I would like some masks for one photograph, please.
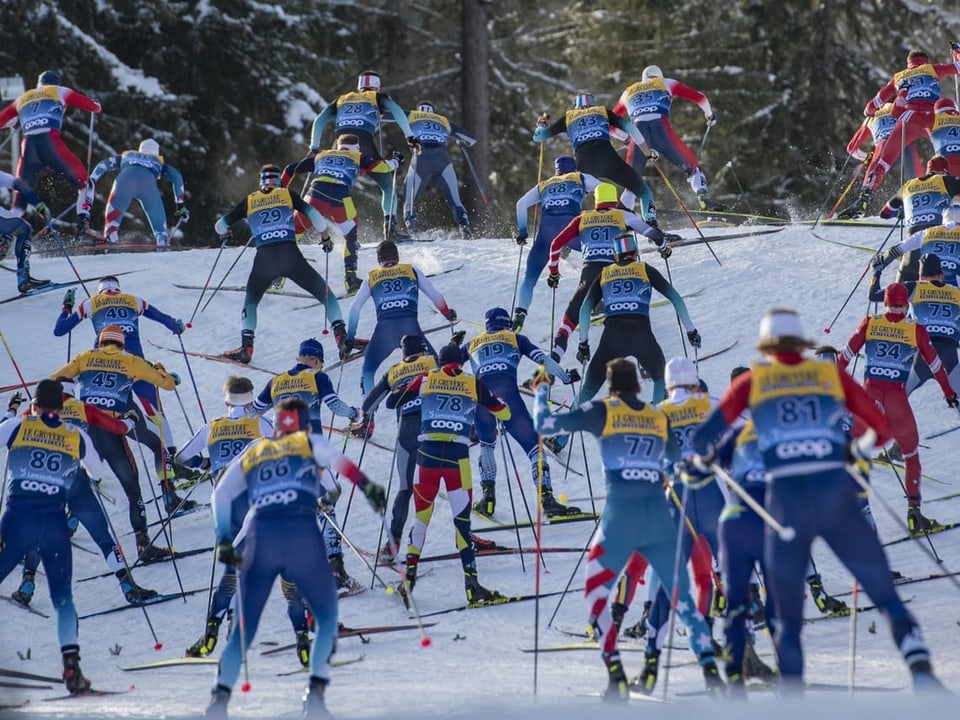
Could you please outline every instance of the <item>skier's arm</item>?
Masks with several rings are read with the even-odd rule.
[[[529,209],[539,203],[540,199],[539,185],[535,185],[522,196],[518,200],[516,204],[516,212],[518,235],[527,236],[527,218]]]
[[[19,112],[16,98],[5,106],[0,113],[0,127],[5,128],[11,127],[17,123]]]
[[[310,205],[295,193],[290,192],[290,195],[293,206],[295,210],[308,217],[313,228],[320,234],[323,239],[329,239],[329,234],[328,223],[324,217],[311,205]]]
[[[607,110],[608,121],[613,127],[618,127],[628,134],[637,145],[642,153],[646,156],[651,155],[651,150],[644,137],[630,119],[616,115]]]
[[[652,227],[644,221],[642,217],[635,213],[629,210],[624,212],[624,220],[627,226],[643,236],[659,247],[663,241],[663,233],[657,229]]]
[[[337,109],[335,103],[329,104],[318,114],[313,123],[311,131],[310,150],[317,153],[320,147],[323,130],[327,123],[335,118]]]
[[[337,395],[329,378],[325,373],[317,372],[315,378],[317,392],[322,401],[331,411],[336,416],[344,416],[351,420],[359,418],[359,411],[345,402]]]
[[[77,428],[81,438],[81,454],[80,459],[82,464],[86,470],[89,477],[94,480],[101,480],[106,474],[107,470],[104,462],[85,429]]]
[[[476,379],[477,400],[478,404],[484,407],[498,420],[502,422],[508,421],[512,415],[509,406],[504,403],[501,399],[490,391],[481,380]]]
[[[101,106],[99,102],[88,97],[70,88],[61,86],[59,92],[61,101],[68,107],[71,107],[96,114],[100,112]]]
[[[388,376],[385,372],[363,400],[361,407],[362,413],[367,414],[375,412],[380,403],[390,393],[390,386],[388,380]]]
[[[867,326],[870,318],[866,317],[862,319],[854,333],[849,339],[838,357],[838,364],[841,370],[845,370],[848,364],[857,354],[865,342]]]
[[[171,183],[175,203],[179,204],[183,204],[184,200],[184,195],[185,189],[181,173],[173,167],[165,164],[161,171],[161,177]]]
[[[695,103],[708,119],[714,113],[708,98],[705,94],[673,79],[665,79],[665,85],[672,96],[686,100]]]
[[[555,414],[550,411],[547,402],[547,384],[541,384],[536,390],[534,403],[533,420],[535,430],[540,434],[547,436],[569,433],[582,430],[598,436],[602,433],[606,418],[606,406],[602,403],[588,402],[565,413]]]
[[[408,138],[414,136],[408,121],[407,115],[397,102],[388,95],[383,93],[378,93],[378,105],[382,111],[384,110],[393,118],[404,134]]]
[[[315,155],[311,155],[301,160],[290,163],[283,168],[281,175],[281,186],[286,188],[295,176],[301,173],[311,173],[314,169]]]
[[[227,233],[231,225],[236,222],[247,217],[247,201],[245,197],[230,211],[218,219],[215,224],[215,231],[218,235],[222,236]]]
[[[131,419],[123,420],[111,413],[105,411],[92,404],[84,403],[85,412],[89,425],[98,427],[111,433],[123,435],[132,430],[136,423]]]
[[[169,330],[176,335],[182,333],[182,322],[164,313],[155,307],[150,305],[142,300],[144,306],[142,315],[147,318],[163,324]]]
[[[231,461],[224,470],[216,485],[211,498],[211,508],[214,520],[215,535],[217,543],[232,540],[231,513],[233,502],[247,493],[247,481],[242,468],[242,457],[259,441],[255,441],[247,446],[246,450]]]
[[[174,458],[175,461],[183,463],[191,467],[198,467],[202,452],[208,448],[209,438],[209,424],[206,424],[198,430],[188,442],[179,449]]]
[[[121,160],[121,156],[115,155],[101,161],[96,165],[89,178],[90,181],[95,184],[102,176],[108,172],[115,171],[120,168]]]
[[[476,144],[477,140],[469,131],[451,122],[451,131],[456,137],[459,143],[467,147],[471,147]]]
[[[863,112],[864,116],[871,117],[886,103],[893,100],[897,93],[897,89],[892,78],[885,85],[880,88],[874,98],[869,101],[865,107]]]
[[[537,127],[533,135],[534,142],[542,142],[554,136],[567,131],[566,115],[563,115],[546,128]]]
[[[557,273],[560,259],[560,252],[562,247],[579,235],[580,222],[581,216],[577,215],[563,228],[551,242],[548,269],[551,274]]]
[[[668,280],[662,276],[656,268],[647,263],[647,275],[653,288],[666,297],[672,304],[678,317],[686,331],[690,332],[694,330],[695,326],[689,316],[684,300],[674,287],[670,284]]]
[[[361,309],[365,302],[372,297],[368,281],[368,279],[364,279],[361,284],[354,298],[348,315],[347,330],[347,339],[354,340],[359,321]]]
[[[428,298],[442,315],[449,319],[451,311],[446,302],[443,296],[426,276],[419,268],[413,268],[419,284],[420,291]]]
[[[253,406],[253,411],[259,415],[261,415],[273,406],[272,389],[272,381],[268,381],[255,400]]]
[[[868,299],[872,302],[883,302],[884,298],[885,289],[880,282],[882,270],[875,270],[871,278],[868,288]]]
[[[694,452],[702,456],[708,456],[713,453],[716,443],[727,428],[733,424],[748,405],[752,379],[752,370],[743,373],[735,378],[724,394],[719,403],[695,431],[691,440],[691,445]]]
[[[563,384],[569,384],[569,377],[566,371],[550,355],[540,348],[535,345],[527,336],[518,334],[516,337],[518,344],[518,348],[522,354],[529,358],[535,363],[544,365],[549,373],[558,378]]]
[[[167,372],[158,364],[152,364],[140,357],[136,356],[130,356],[131,369],[130,376],[135,380],[144,380],[162,389],[170,391],[175,389],[177,382],[174,377]]]
[[[593,309],[602,298],[602,290],[599,275],[591,285],[586,294],[579,310],[579,318],[578,322],[580,342],[584,342],[588,341]]]

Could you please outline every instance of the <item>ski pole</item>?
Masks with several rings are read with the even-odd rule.
[[[354,497],[356,487],[356,483],[351,483],[351,490],[341,526],[341,529],[345,530],[346,523],[348,519],[353,497]],[[365,433],[364,436],[359,456],[356,464],[359,469],[362,465],[363,460],[368,441],[369,433]],[[346,431],[344,450],[345,450],[347,440],[349,439],[349,430]]]
[[[781,541],[790,542],[797,536],[794,527],[784,526],[778,521],[753,497],[717,463],[713,462],[709,467],[718,477],[725,481],[728,486],[772,529],[777,533]]]
[[[385,494],[386,498],[389,499],[394,473],[396,469],[396,460],[399,444],[399,433],[394,446],[393,454],[390,463],[390,469]],[[379,556],[385,530],[390,534],[386,527],[386,520],[381,524],[377,544],[377,556],[376,558],[378,565],[380,560]],[[377,578],[375,575],[371,578],[371,590]],[[394,553],[394,566],[398,558],[396,553]],[[391,535],[389,541],[393,546],[393,539]]]
[[[552,615],[545,626],[550,628],[564,600],[566,595],[569,591],[575,577],[590,547],[599,525],[600,519],[596,519],[593,530],[587,540],[575,566],[560,597]]]
[[[829,334],[832,328],[845,308],[856,292],[860,284],[872,267],[872,262],[868,262],[862,274],[828,326],[824,328],[824,333]],[[891,228],[877,252],[879,254],[883,249],[896,229],[902,223],[902,216],[897,218],[897,223]]]
[[[324,280],[326,288],[326,294],[324,304],[324,326],[322,332],[323,335],[329,335],[328,324],[328,309],[327,307],[329,299],[330,290],[329,279],[329,259],[330,253],[325,251],[325,269]]]
[[[933,557],[937,564],[942,565],[944,561],[939,555],[928,533],[924,531],[924,536],[928,543]],[[895,465],[891,460],[889,466],[894,473],[903,492],[905,497],[909,497],[904,483]],[[913,535],[912,531],[907,528],[909,534]]]
[[[815,229],[820,220],[823,215],[823,209],[836,189],[839,179],[844,174],[852,156],[848,153],[840,169],[835,173],[833,181],[819,206],[818,214],[813,226],[811,228],[811,232]],[[861,125],[866,122],[865,118]]]
[[[591,476],[585,448],[585,442],[583,432],[578,432],[580,440],[585,472],[591,504],[591,512],[596,515],[597,511],[595,502]],[[575,401],[579,401],[579,395],[576,388],[576,383],[571,383],[572,388]],[[587,362],[582,363],[581,378],[585,378],[586,374]],[[570,455],[568,452],[567,470],[569,470],[570,462]]]
[[[184,360],[198,404],[199,409],[204,423],[208,422],[207,421],[195,378],[189,358],[183,342],[182,335],[178,334],[178,338]],[[183,404],[176,386],[174,390],[182,409]],[[189,418],[187,419],[188,429],[190,426]],[[184,408],[184,415],[186,419],[186,412]],[[192,427],[189,432],[193,433]]]
[[[412,588],[408,579],[405,571],[395,566],[394,570],[400,575],[400,586],[404,592],[404,603],[407,607],[408,611],[412,614],[421,634],[420,645],[425,648],[430,646],[432,641],[427,632],[412,593]],[[399,557],[399,543],[394,543],[392,537],[389,540],[395,557]],[[393,588],[388,586],[387,593],[392,594]],[[385,514],[382,518],[383,523],[387,522]]]
[[[518,548],[520,549],[521,566],[522,572],[526,572],[519,527],[515,503],[512,491],[512,486],[508,479],[507,485],[510,501]],[[504,466],[507,467],[507,461],[506,446],[509,441],[502,423],[498,423],[498,427],[501,443],[501,449],[503,458]],[[511,454],[511,460],[513,460],[512,452]]]
[[[51,220],[47,220],[47,225],[49,232],[54,238],[83,290],[88,297],[92,297],[70,256],[59,234],[54,228]]]
[[[460,149],[466,164],[468,167],[479,192],[482,201],[485,207],[489,207],[489,201],[487,197],[486,192],[473,163],[466,149],[458,139],[457,144]]]
[[[680,515],[677,532],[670,600],[670,610],[666,640],[666,655],[663,691],[663,701],[666,702],[668,690],[670,662],[673,646],[672,641],[679,599],[679,581],[681,565],[683,543],[684,521],[686,517],[686,509],[689,490],[689,485],[684,483],[682,499],[679,509]]]
[[[327,510],[319,510],[325,520],[343,541],[366,566],[371,572],[374,580],[378,582],[385,588],[389,586],[379,576],[375,567],[371,565],[367,558],[361,553],[344,532],[342,528],[338,526]]]
[[[203,312],[211,302],[213,298],[220,289],[235,266],[236,266],[253,239],[252,234],[251,236],[244,245],[238,255],[228,269],[199,312]],[[202,299],[203,290],[200,294]]]
[[[230,236],[228,234],[223,240],[221,244],[212,267],[210,270],[189,320],[186,324],[187,328],[191,327],[198,310],[204,294],[209,286],[214,271],[226,246]]]
[[[655,168],[676,201],[696,231],[700,238],[716,261],[721,267],[722,264],[709,242],[700,229],[698,224],[692,215],[674,187],[656,161],[650,161]]]
[[[248,645],[245,611],[243,600],[243,588],[242,590],[243,579],[240,568],[236,568],[236,581],[235,600],[237,609],[238,623],[237,631],[239,632],[241,651],[241,663],[244,670],[244,681],[241,686],[241,692],[246,693],[250,691],[251,687],[249,680],[249,671],[247,653],[247,643]]]
[[[28,399],[32,401],[33,397],[29,389],[28,384],[23,375],[15,359],[4,335],[1,329],[0,331],[0,338],[17,374],[20,380],[20,387],[22,387],[26,393]]]
[[[848,688],[851,696],[855,693],[856,658],[858,602],[859,596],[859,582],[854,578],[852,588],[852,604],[850,611],[849,646],[848,669]]]
[[[711,123],[707,123],[702,138],[701,143],[696,156],[697,163],[699,164],[708,136],[712,127]]]
[[[503,439],[506,451],[509,455],[514,473],[514,478],[518,486],[520,493],[522,503],[532,530],[536,540],[536,535],[535,531],[536,525],[535,521],[530,511],[516,463],[514,457],[513,452],[507,441],[507,437],[504,434]],[[538,490],[542,490],[542,476],[543,468],[540,460],[538,458]],[[510,496],[512,506],[514,505],[512,489],[508,482],[508,492]],[[506,467],[506,456],[503,461]],[[536,507],[540,508],[539,500]],[[543,562],[542,557],[539,562]]]
[[[676,308],[674,308],[679,332],[681,340],[681,344],[683,349],[685,358],[687,358],[688,354],[685,334],[683,328],[682,322]],[[668,258],[664,258],[664,260],[668,281],[671,286],[673,285],[672,276]]]
[[[829,220],[833,217],[847,196],[859,177],[861,172],[869,163],[873,154],[872,150],[867,156],[863,162],[859,164],[853,176],[824,219]],[[816,224],[810,229],[815,229]]]
[[[174,391],[176,397],[183,416],[188,428],[188,430],[192,437],[194,434],[194,430],[191,422],[187,413],[183,402],[178,389],[175,386]]]

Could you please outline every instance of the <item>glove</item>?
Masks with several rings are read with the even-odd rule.
[[[698,489],[705,486],[714,480],[714,475],[712,471],[708,469],[698,467],[696,461],[686,460],[682,460],[674,465],[674,474],[679,480],[692,489]]]
[[[39,204],[35,206],[34,211],[39,218],[45,222],[49,220],[49,210],[46,205],[41,201]]]
[[[361,419],[349,426],[349,431],[352,436],[361,439],[372,436],[375,425],[374,419],[366,413],[363,413]]]
[[[341,360],[345,360],[350,354],[355,347],[355,341],[345,337],[339,347],[339,356]]]
[[[190,217],[190,213],[183,203],[177,203],[176,210],[174,214],[178,219],[180,221],[185,224],[189,221]]]
[[[383,515],[387,508],[387,499],[384,487],[366,478],[358,484],[371,506],[377,514]]]
[[[545,366],[541,364],[538,367],[530,381],[530,387],[535,390],[541,385],[545,385],[549,386],[553,384],[553,379],[549,372],[546,370]]]
[[[702,345],[702,340],[700,335],[696,328],[687,332],[687,337],[692,347],[699,349]]]
[[[219,236],[222,245],[226,246],[233,238],[233,232],[229,229]]]
[[[175,386],[179,386],[181,384],[181,380],[180,376],[176,373],[175,372],[171,372],[167,374],[171,375],[170,376],[174,381]]]
[[[557,272],[549,272],[547,279],[547,284],[549,287],[554,289],[558,287],[560,279],[560,274]]]
[[[877,252],[871,260],[871,265],[875,273],[879,274],[886,267],[887,263],[883,252]]]
[[[458,316],[455,310],[449,307],[447,311],[448,312],[444,313],[444,317],[450,322],[455,322],[458,320]]]
[[[140,415],[136,409],[129,409],[120,415],[120,420],[131,420],[135,425],[140,419]]]
[[[897,196],[889,200],[881,210],[880,214],[883,219],[888,219],[896,217],[903,217],[904,212],[903,207],[903,200]]]
[[[690,457],[687,462],[691,462],[695,468],[703,472],[707,472],[716,459],[716,451],[715,446],[710,444],[704,454],[695,454]]]
[[[582,364],[587,363],[591,357],[591,349],[588,341],[583,341],[578,344],[576,359]]]
[[[715,111],[712,111],[710,114],[705,116],[706,122],[707,127],[712,127],[716,125],[717,121],[717,115]]]
[[[515,238],[517,244],[523,246],[527,244],[528,235],[526,231],[518,231]]]
[[[658,252],[663,259],[668,259],[672,254],[672,248],[665,243],[657,247]]]
[[[650,152],[646,156],[651,162],[656,162],[660,159],[660,155],[658,151],[654,148],[650,148]]]
[[[334,248],[334,243],[332,239],[328,236],[325,238],[321,238],[321,247],[324,253],[328,253],[332,252]]]
[[[229,566],[238,567],[242,564],[243,560],[242,554],[234,547],[231,541],[227,540],[222,540],[217,546],[217,556],[219,561]]]
[[[543,142],[547,140],[548,136],[547,131],[545,127],[537,127],[533,135],[534,142]]]
[[[26,397],[18,390],[8,401],[8,410],[16,414],[21,404],[22,404],[26,401]]]
[[[186,330],[186,326],[182,319],[177,319],[175,320],[177,328],[174,332],[175,334],[180,335]]]
[[[536,125],[537,128],[546,128],[548,124],[549,117],[547,113],[543,113],[537,118]]]
[[[415,152],[419,153],[421,150],[421,146],[420,142],[416,137],[412,136],[408,136],[406,139],[409,147]]]
[[[70,288],[65,292],[62,303],[63,309],[69,313],[71,312],[75,304],[76,290],[75,288]]]
[[[581,377],[578,369],[574,368],[566,369],[567,378],[567,382],[563,384],[570,384],[581,381]]]
[[[398,166],[404,163],[406,159],[402,153],[398,151],[393,151],[390,156],[390,159],[396,161],[398,164]]]
[[[862,162],[868,157],[866,153],[858,148],[849,154],[855,159]]]
[[[465,337],[466,332],[465,330],[461,330],[452,334],[449,343],[450,344],[460,347]]]
[[[945,396],[945,400],[948,406],[952,409],[956,410],[960,409],[960,398],[958,398],[957,394],[953,392],[953,394]]]

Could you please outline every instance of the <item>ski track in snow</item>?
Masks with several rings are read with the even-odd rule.
[[[607,684],[599,655],[588,652],[543,654],[537,663],[537,702],[534,698],[534,656],[518,651],[535,643],[533,602],[442,615],[429,631],[433,645],[421,649],[416,631],[374,636],[366,646],[354,637],[339,642],[342,659],[365,653],[363,662],[335,669],[326,704],[340,718],[488,716],[592,717],[602,712],[595,694]],[[676,249],[669,265],[677,289],[707,287],[686,304],[708,351],[740,339],[730,352],[704,363],[701,373],[715,395],[722,394],[734,365],[751,363],[759,318],[774,305],[798,308],[809,336],[842,347],[866,309],[866,277],[828,337],[824,332],[869,260],[865,253],[819,241],[804,226],[792,226],[780,234],[713,243],[721,268],[703,245]],[[214,669],[185,667],[125,674],[118,667],[179,655],[203,630],[207,597],[204,593],[147,609],[164,648],[157,653],[140,609],[80,622],[82,668],[98,689],[137,688],[122,696],[76,700],[43,708],[42,697],[63,694],[62,685],[48,692],[1,689],[3,703],[32,698],[24,710],[6,711],[10,717],[195,717],[201,714],[214,681]],[[489,306],[511,303],[519,248],[508,238],[401,245],[401,259],[429,271],[466,262],[464,269],[432,280],[462,317],[470,338]],[[187,321],[199,294],[172,288],[173,281],[203,284],[217,251],[209,249],[162,254],[126,254],[73,258],[82,277],[139,269],[122,280],[122,288]],[[293,653],[262,657],[263,641],[293,642],[277,582],[249,654],[250,693],[235,692],[229,709],[234,717],[297,717],[306,676],[275,677],[298,666]],[[4,306],[0,318],[5,339],[28,380],[43,378],[67,361],[67,339],[51,335],[63,292],[51,292]],[[323,335],[323,308],[291,312],[308,301],[266,295],[260,306],[254,363],[280,372],[292,365],[299,342],[310,335],[323,339],[329,362],[337,355],[331,334]],[[935,668],[949,689],[960,690],[960,617],[957,592],[946,579],[903,588],[932,648]],[[60,662],[55,623],[0,602],[0,667],[59,676]],[[859,618],[855,681],[861,685],[907,688],[909,677],[880,614],[868,613]],[[849,665],[849,620],[837,619],[804,628],[807,681],[846,682]],[[215,353],[238,345],[242,294],[219,293],[183,337],[187,349]],[[399,599],[378,589],[340,602],[340,618],[349,626],[411,622]],[[478,558],[481,583],[511,595],[534,592],[534,557],[516,556]],[[465,603],[458,561],[439,563],[415,588],[419,610],[428,612]],[[924,472],[949,484],[923,483],[927,500],[953,492],[952,435],[927,441],[921,450]],[[932,381],[911,397],[922,436],[960,424]],[[190,363],[208,419],[223,411],[221,388],[226,376],[244,369],[193,358]],[[114,578],[74,585],[75,602],[80,615],[123,603]],[[345,529],[355,544],[375,551],[381,526],[358,494]],[[920,711],[917,700],[907,691],[861,698],[858,710],[879,718]],[[180,395],[194,429],[203,423],[183,355],[156,350],[148,356],[181,375]],[[184,550],[212,543],[209,517],[199,512],[173,522],[174,545]],[[891,565],[909,576],[941,571],[914,542],[890,548]],[[524,332],[535,340],[549,335],[551,292],[541,276]],[[669,307],[652,310],[653,327],[667,358],[683,353],[675,317]],[[451,552],[453,531],[448,504],[439,500],[424,553]],[[814,554],[828,592],[849,590],[852,578],[821,543]],[[547,554],[542,591],[563,590],[579,555]],[[178,590],[172,567],[164,563],[135,570],[136,581],[163,593]],[[579,546],[587,542],[591,523],[545,528],[545,545]],[[819,227],[825,237],[875,247],[887,233],[882,229]],[[566,596],[553,624],[560,628],[583,628],[587,615],[579,592]],[[179,570],[187,590],[208,583],[211,558],[197,555],[180,561]],[[873,484],[903,520],[905,502],[891,470],[877,467]],[[345,401],[358,405],[360,361],[331,376]],[[579,258],[562,261],[556,312],[559,317],[578,280]],[[586,478],[569,476],[552,460],[556,493],[580,498],[589,495]],[[812,694],[795,714],[850,712],[835,694]],[[932,536],[947,569],[960,569],[960,532]],[[670,671],[670,693],[702,689],[699,669],[690,664]],[[389,474],[390,453],[369,446],[362,469],[384,485]],[[558,601],[551,597],[540,602],[540,644],[568,642],[570,638],[545,626]],[[129,530],[123,494],[114,478],[106,477],[104,487],[120,504],[108,508],[119,533]],[[33,274],[65,281],[71,274],[62,259],[33,257]],[[179,446],[189,438],[183,412],[171,392],[162,395]],[[74,578],[104,571],[99,556],[74,552]],[[383,409],[377,415],[376,440],[390,447],[395,437],[395,417]],[[585,439],[595,496],[605,495],[594,440]],[[142,336],[168,347],[177,343],[159,323],[141,321]],[[873,508],[884,539],[903,535],[901,528],[876,501]],[[507,484],[513,470],[499,467],[498,519],[509,519]],[[930,505],[929,512],[943,522],[960,519],[960,500]],[[85,322],[71,335],[74,354],[93,343],[91,324]],[[671,706],[643,707],[667,717],[704,698],[684,697]],[[347,549],[346,562],[351,575],[370,584],[369,570]],[[45,584],[40,577],[33,607],[53,615]],[[0,357],[0,386],[18,381],[7,354]],[[242,282],[254,257],[251,251],[240,261],[229,282]],[[332,285],[341,288],[342,260],[337,252],[330,256]],[[213,278],[213,286],[241,249],[225,250]],[[773,693],[757,693],[750,707],[766,716]],[[358,334],[368,337],[373,325],[372,303],[363,312]],[[374,249],[366,245],[359,256],[361,272],[375,266]],[[640,671],[641,656],[624,654],[628,675]],[[7,596],[19,585],[17,569],[0,586]],[[711,703],[710,715],[751,713],[740,705],[726,711]],[[436,323],[424,297],[420,313],[423,327]],[[335,438],[357,459],[360,442]],[[15,291],[12,275],[2,275],[4,298]],[[320,247],[304,246],[305,255],[324,261]],[[258,392],[268,376],[249,370]],[[529,473],[520,465],[527,498],[532,497]],[[674,651],[674,663],[691,660],[688,649]],[[765,633],[758,640],[760,652],[772,652]],[[520,532],[523,545],[533,545],[532,532]],[[498,534],[497,542],[515,544],[516,537]],[[193,496],[205,501],[210,491],[201,487]],[[625,622],[637,622],[640,601]],[[578,441],[573,443],[577,466],[582,466]],[[590,342],[595,348],[601,329],[593,328]],[[135,551],[128,536],[124,540],[128,556]],[[557,388],[559,398],[570,396],[569,388]],[[76,540],[92,546],[84,530]],[[582,587],[581,569],[572,586]],[[564,365],[576,364],[571,350]],[[808,600],[807,616],[818,612]],[[522,378],[534,369],[525,362]],[[649,261],[663,271],[662,259]],[[345,318],[351,302],[341,304]]]

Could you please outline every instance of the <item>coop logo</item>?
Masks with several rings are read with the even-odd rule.
[[[55,495],[60,493],[61,489],[59,486],[53,485],[47,483],[30,480],[24,480],[20,482],[20,488],[25,491],[30,492],[41,493],[49,495]]]
[[[568,200],[564,199],[552,199],[544,202],[542,206],[545,210],[550,208],[557,207],[565,207],[570,204]]]
[[[286,238],[289,232],[285,230],[275,230],[263,233],[260,237],[262,241],[267,241],[269,240]]]
[[[940,153],[941,155],[946,154],[960,153],[960,144],[949,144],[944,146],[943,146]]]
[[[952,327],[943,325],[929,325],[929,324],[924,327],[926,327],[928,334],[940,336],[953,336],[954,330]]]
[[[872,367],[868,370],[870,375],[876,377],[894,379],[900,377],[901,371],[893,368],[879,367]]]
[[[339,127],[361,127],[365,125],[364,119],[358,118],[346,118],[341,120],[337,123]]]
[[[593,130],[581,134],[578,138],[578,142],[586,142],[591,140],[600,139],[604,137],[603,131],[599,130]]]
[[[49,124],[49,118],[44,117],[30,120],[23,124],[23,130],[27,131],[41,127],[43,127]]]
[[[776,455],[779,459],[788,460],[799,458],[814,457],[820,459],[830,456],[833,451],[833,446],[828,440],[804,440],[802,441],[791,441],[780,443],[776,446]]]
[[[621,471],[622,477],[626,480],[644,481],[653,482],[659,482],[661,478],[660,472],[651,469],[627,468]]]
[[[90,397],[82,399],[85,402],[93,405],[111,408],[117,404],[116,400],[112,398],[96,397]]]
[[[914,215],[911,221],[911,226],[915,226],[923,224],[930,225],[938,224],[940,218],[938,214],[932,213],[923,213],[925,214]]]
[[[410,303],[410,301],[406,299],[402,299],[400,300],[395,300],[387,301],[381,304],[380,308],[381,310],[400,309],[408,307]]]
[[[254,508],[262,508],[274,505],[287,505],[297,500],[298,492],[292,489],[270,493],[257,498],[254,503]]]
[[[447,420],[433,420],[431,423],[431,428],[435,430],[451,430],[455,432],[460,432],[464,426],[462,422]]]
[[[637,310],[639,307],[639,302],[627,302],[618,302],[610,303],[606,308],[606,312],[611,313],[621,311]]]
[[[502,372],[506,372],[510,370],[510,366],[506,363],[502,362],[494,362],[483,366],[482,371],[483,373]]]

